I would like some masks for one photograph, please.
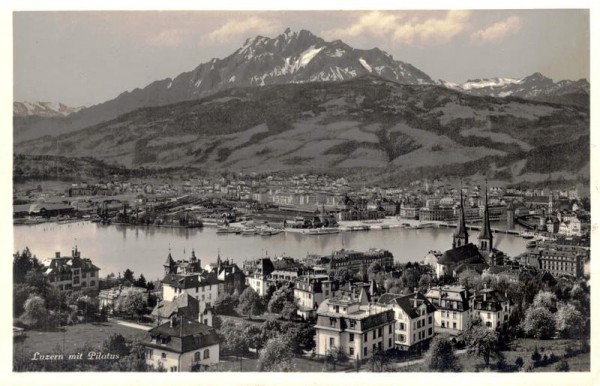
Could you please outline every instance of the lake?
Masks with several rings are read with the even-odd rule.
[[[162,278],[163,265],[170,250],[174,259],[189,258],[193,248],[202,265],[215,262],[218,251],[223,259],[229,258],[238,264],[247,259],[268,255],[272,257],[283,254],[299,259],[309,254],[328,254],[337,249],[343,248],[361,251],[371,248],[382,248],[391,251],[398,262],[420,261],[431,250],[445,251],[451,247],[453,229],[445,228],[419,229],[406,229],[398,228],[313,236],[291,233],[281,233],[270,237],[258,236],[244,236],[232,234],[216,234],[216,228],[209,227],[192,229],[177,228],[133,227],[113,225],[108,226],[87,222],[65,224],[47,223],[23,226],[14,226],[14,251],[21,250],[27,246],[40,259],[54,256],[55,251],[60,251],[62,255],[70,255],[72,247],[76,244],[84,257],[89,257],[101,270],[100,276],[123,271],[127,268],[132,269],[137,277],[141,273],[148,279]],[[495,233],[494,246],[510,256],[515,256],[525,251],[526,240],[516,236]],[[478,232],[473,230],[469,235],[475,243]]]

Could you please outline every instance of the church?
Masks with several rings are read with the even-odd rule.
[[[490,224],[487,191],[487,183],[486,185],[484,209],[482,226],[477,241],[477,246],[469,241],[469,235],[466,224],[464,210],[464,204],[462,187],[460,193],[460,198],[459,215],[456,230],[453,236],[452,248],[444,252],[438,259],[436,266],[436,276],[439,278],[446,275],[452,276],[456,276],[464,271],[471,270],[479,273],[493,265],[503,265],[504,254],[493,247],[493,236]]]

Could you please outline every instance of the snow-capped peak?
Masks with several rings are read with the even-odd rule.
[[[65,117],[71,114],[79,111],[84,108],[83,106],[79,107],[71,107],[59,102],[43,102],[39,101],[35,102],[19,102],[15,101],[13,104],[13,112],[14,116],[22,116],[20,117],[31,116],[56,117]]]

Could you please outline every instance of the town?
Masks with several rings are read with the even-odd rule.
[[[309,187],[323,176],[295,176],[288,179],[267,178],[263,187],[267,199],[253,201],[244,212],[240,194],[253,195],[243,180],[229,182],[209,214],[231,226],[242,217],[257,223],[296,229],[336,228],[345,221],[372,220],[401,219],[446,222],[455,229],[445,251],[425,251],[408,263],[398,263],[391,252],[375,247],[361,252],[342,248],[325,255],[249,257],[241,265],[217,255],[213,262],[203,263],[193,250],[183,257],[169,251],[163,263],[164,277],[159,281],[152,282],[128,269],[122,273],[102,276],[100,268],[75,245],[71,253],[37,258],[28,248],[14,255],[15,371],[57,370],[64,371],[98,370],[165,371],[498,371],[584,371],[589,364],[590,308],[589,261],[589,213],[576,191],[524,191],[473,186],[421,185],[411,191],[361,190],[353,194],[344,180],[328,181],[334,192],[314,192]],[[505,230],[514,229],[516,223],[536,234],[519,256],[510,256],[501,250],[491,225],[493,221],[505,223]],[[35,355],[69,355],[92,351],[114,360],[30,360]],[[147,199],[152,186],[112,184],[105,189],[131,189],[139,198]],[[69,197],[86,197],[87,191],[97,195],[99,186],[69,188]],[[33,336],[44,336],[56,346],[48,346],[46,352],[29,342]],[[135,215],[128,205],[114,211],[122,219]],[[302,206],[315,208],[303,221],[293,222],[300,213],[310,213]],[[48,207],[42,216],[65,215]],[[110,334],[106,340],[96,334],[98,327]],[[201,221],[209,219],[203,207]],[[155,193],[166,192],[163,185]]]

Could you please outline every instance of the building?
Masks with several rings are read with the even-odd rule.
[[[587,257],[585,253],[571,248],[556,245],[539,249],[531,254],[537,261],[537,267],[542,270],[546,271],[556,277],[565,276],[571,276],[577,278],[582,277],[584,272],[584,264]]]
[[[234,263],[228,259],[224,260],[218,255],[216,265],[212,264],[208,272],[216,275],[219,281],[219,287],[218,294],[232,294],[236,292],[240,295],[246,287],[246,276],[242,270]]]
[[[484,289],[479,293],[476,293],[473,300],[473,317],[479,317],[485,326],[491,329],[501,329],[508,324],[509,318],[512,311],[510,302],[506,295],[496,290],[487,288],[486,284]]]
[[[212,326],[212,305],[217,298],[218,294],[219,282],[215,275],[206,272],[202,274],[195,273],[183,274],[175,274],[171,273],[166,275],[161,282],[163,291],[162,294],[163,300],[172,301],[177,297],[186,293],[199,301],[199,319],[203,323]]]
[[[189,320],[197,320],[201,322],[199,319],[200,313],[199,315],[200,304],[198,300],[186,293],[183,293],[172,300],[161,300],[157,304],[150,315],[156,320],[158,325],[170,320],[175,316],[179,316]]]
[[[308,275],[300,276],[294,283],[294,298],[296,299],[298,306],[298,315],[305,319],[310,319],[316,317],[316,311],[321,302],[334,296],[335,294],[336,283],[331,280],[328,275],[312,275]]]
[[[99,274],[100,268],[94,265],[89,258],[82,258],[76,246],[72,251],[72,256],[61,256],[60,252],[56,252],[55,257],[46,259],[42,261],[43,269],[43,273],[46,277],[49,284],[60,291],[83,290],[99,291]]]
[[[405,296],[387,293],[381,296],[378,301],[379,305],[392,307],[395,315],[394,340],[395,347],[400,350],[406,351],[430,339],[434,336],[434,314],[436,309],[430,301],[423,295],[417,292]]]
[[[341,269],[345,269],[356,274],[362,270],[365,272],[372,263],[377,262],[383,267],[388,267],[393,266],[393,254],[386,250],[372,248],[365,252],[362,252],[342,249],[334,252],[328,259],[328,270],[334,272]]]
[[[197,371],[219,362],[219,339],[215,330],[207,325],[180,317],[172,317],[170,321],[149,330],[147,339],[142,343],[145,351],[146,364],[149,368],[156,369],[162,368],[169,372],[176,372]]]
[[[316,334],[316,351],[318,355],[325,355],[332,350],[341,350],[351,358],[362,359],[369,358],[378,351],[384,351],[394,348],[394,311],[388,307],[375,304],[368,304],[344,297],[335,297],[322,301],[317,310],[317,322],[315,326]]]
[[[434,287],[429,289],[425,296],[433,305],[436,309],[434,316],[434,333],[447,333],[451,335],[459,335],[466,329],[472,313],[474,299],[471,293],[463,287],[454,285],[456,286],[452,286]]]
[[[108,289],[100,290],[98,296],[99,304],[100,308],[105,309],[109,314],[113,313],[118,302],[121,297],[123,296],[123,292],[126,291],[129,293],[134,292],[141,293],[146,303],[148,298],[148,293],[146,288],[136,287],[123,287],[121,284],[117,287],[110,288]]]
[[[476,246],[470,243],[445,251],[438,259],[436,265],[436,274],[437,278],[447,275],[454,277],[458,275],[461,272],[468,269],[476,271],[480,273],[489,267],[479,250]]]
[[[269,276],[275,269],[273,264],[270,258],[262,258],[249,262],[245,262],[243,269],[247,271],[246,276],[246,285],[252,288],[258,295],[263,296],[266,294],[269,286]]]

